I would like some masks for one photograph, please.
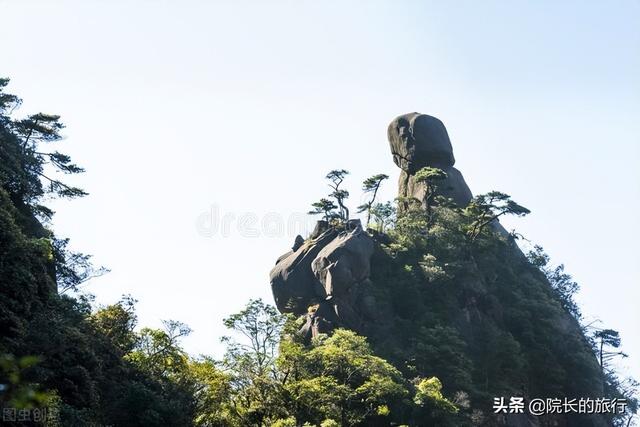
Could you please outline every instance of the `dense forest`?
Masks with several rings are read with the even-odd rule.
[[[375,175],[363,184],[363,191],[372,198],[358,210],[367,216],[365,228],[374,245],[370,290],[382,314],[356,330],[340,327],[310,337],[299,333],[309,315],[284,312],[261,300],[250,300],[243,310],[224,319],[230,335],[221,338],[226,348],[223,358],[194,357],[183,350],[180,340],[191,332],[188,326],[176,320],[165,320],[163,330],[138,326],[134,299],[128,296],[108,306],[98,306],[81,285],[107,270],[93,266],[89,255],[72,251],[67,238],[55,234],[50,225],[54,213],[45,203],[53,198],[75,199],[88,193],[65,182],[64,175],[84,172],[69,156],[54,149],[64,127],[58,116],[40,113],[18,118],[22,100],[4,91],[10,80],[0,79],[0,401],[4,421],[18,425],[84,426],[95,425],[134,426],[355,426],[359,425],[474,426],[505,425],[505,419],[491,409],[494,396],[559,397],[602,397],[628,399],[627,413],[603,415],[605,425],[625,426],[637,408],[636,381],[616,375],[614,362],[623,356],[617,331],[582,324],[580,311],[573,298],[578,286],[560,265],[554,266],[538,245],[526,257],[514,248],[519,235],[499,233],[492,224],[503,215],[526,215],[529,211],[499,191],[477,196],[467,207],[460,208],[435,192],[444,172],[437,168],[424,168],[416,176],[427,188],[426,207],[409,199],[380,203],[375,196],[387,175]],[[313,205],[312,213],[322,215],[325,225],[338,233],[348,225],[347,191],[336,186],[330,194]],[[594,420],[551,415],[530,425],[599,425]],[[333,184],[344,170],[327,175]],[[315,311],[313,304],[303,310]]]

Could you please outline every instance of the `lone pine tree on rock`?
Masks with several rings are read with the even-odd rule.
[[[389,178],[389,176],[385,174],[377,174],[366,179],[363,183],[362,189],[365,194],[370,194],[371,198],[368,202],[358,207],[358,213],[366,212],[367,216],[365,224],[365,227],[368,227],[371,217],[372,212],[371,211],[374,205],[378,191],[383,181]]]

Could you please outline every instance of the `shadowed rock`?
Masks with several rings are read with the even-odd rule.
[[[280,257],[270,274],[271,287],[278,311],[293,313],[297,315],[305,313],[310,303],[322,296],[324,290],[316,278],[311,268],[311,264],[321,250],[339,234],[335,229],[328,229],[315,238],[309,240],[301,245],[294,251],[289,252]]]
[[[373,253],[373,240],[367,235],[359,224],[354,230],[342,233],[320,251],[311,266],[315,276],[322,285],[326,296],[344,296],[354,284],[368,279],[370,272],[370,259]]]
[[[569,371],[584,383],[579,376],[590,372],[588,389],[591,396],[603,395],[602,379],[598,375],[600,369],[577,320],[556,306],[558,302],[546,297],[551,291],[551,285],[543,273],[531,265],[509,234],[496,219],[490,226],[507,238],[511,245],[495,255],[497,263],[463,260],[453,269],[454,279],[445,286],[433,288],[425,278],[422,290],[413,284],[420,277],[404,278],[406,264],[400,263],[380,245],[392,243],[389,237],[370,229],[372,236],[363,230],[359,221],[352,220],[337,229],[326,221],[319,221],[307,241],[297,236],[292,250],[280,257],[271,273],[271,286],[279,311],[304,316],[304,323],[299,332],[307,340],[340,327],[351,329],[371,339],[377,352],[396,354],[404,362],[403,346],[410,347],[434,319],[442,318],[444,325],[454,329],[469,349],[465,354],[475,363],[485,363],[484,354],[487,336],[508,336],[522,341],[524,350],[535,334],[551,330],[560,335],[556,349],[558,359],[567,355],[567,366],[578,363]],[[410,113],[395,118],[388,127],[389,143],[394,162],[401,168],[398,193],[400,197],[416,198],[426,205],[426,189],[424,184],[415,180],[416,172],[426,166],[441,168],[448,177],[437,183],[437,193],[451,199],[460,207],[466,206],[473,196],[461,173],[454,168],[455,158],[445,126],[437,118],[416,113]],[[543,425],[556,425],[566,427],[602,427],[609,425],[603,416],[589,414],[568,418],[552,414],[540,418],[522,414],[496,415],[491,426],[536,427]],[[527,330],[522,333],[510,329],[507,319],[513,319],[512,307],[506,304],[517,303],[523,319],[528,319]],[[529,383],[518,378],[508,385],[513,396],[529,397]],[[552,308],[544,311],[550,317],[540,322],[538,311],[543,306],[537,302],[538,297]],[[435,296],[436,310],[425,315],[423,310],[434,305],[426,303],[428,296]],[[538,374],[538,370],[525,367],[531,378]],[[509,294],[508,283],[513,283],[514,297]],[[523,298],[534,298],[530,303],[518,302]],[[570,394],[574,386],[565,386]],[[436,347],[439,342],[429,342]],[[443,356],[449,353],[445,347]]]
[[[447,175],[446,179],[438,183],[437,194],[450,198],[459,206],[466,206],[472,198],[472,194],[461,173],[454,167],[455,161],[451,143],[444,124],[438,119],[434,117],[414,112],[399,116],[392,121],[388,128],[388,137],[394,162],[402,170],[399,180],[399,189],[398,196],[416,198],[425,204],[425,184],[415,181],[414,176],[417,171],[424,167],[434,167],[442,169]]]
[[[372,238],[363,230],[359,220],[351,220],[346,226],[344,231],[339,231],[324,222],[319,222],[311,236],[321,233],[316,237],[302,243],[297,237],[293,250],[280,257],[270,274],[272,290],[277,308],[282,312],[308,316],[307,320],[301,331],[304,336],[312,337],[337,327],[346,327],[358,331],[363,317],[354,309],[366,295],[363,291],[369,282],[370,268],[370,259],[373,253],[374,244]]]
[[[453,167],[455,160],[451,144],[446,128],[440,120],[431,116],[414,112],[399,116],[391,122],[388,128],[388,137],[394,162],[397,166],[411,174],[423,167],[429,165],[443,169]]]

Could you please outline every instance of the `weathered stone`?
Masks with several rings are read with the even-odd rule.
[[[297,251],[304,243],[304,240],[301,235],[297,235],[294,242],[292,249],[293,252]]]
[[[332,303],[334,311],[340,322],[340,326],[356,331],[361,330],[362,321],[362,317],[355,309],[353,305],[349,303],[347,298],[335,297],[330,297],[329,302]]]
[[[306,315],[306,323],[300,328],[299,332],[304,339],[308,341],[316,337],[320,334],[324,334],[328,333],[335,328],[339,321],[337,317],[334,309],[331,303],[324,301],[318,305],[316,309]]]
[[[346,223],[345,227],[346,231],[351,231],[356,229],[360,227],[361,229],[362,225],[360,219],[349,219]]]
[[[447,174],[447,178],[438,182],[437,193],[438,194],[451,199],[457,205],[463,207],[467,205],[471,200],[473,196],[462,175],[456,168],[452,167],[445,170]],[[422,183],[414,181],[413,176],[403,170],[400,174],[398,185],[398,197],[412,197],[420,200],[424,207],[426,203],[426,186]]]
[[[410,301],[428,295],[394,283],[387,269],[401,268],[383,248],[385,235],[371,230],[368,235],[357,220],[350,220],[338,230],[325,221],[319,221],[307,242],[298,236],[291,251],[280,257],[271,274],[271,283],[278,310],[305,316],[305,322],[299,331],[307,341],[339,327],[351,329],[372,339],[377,350],[391,348],[401,354],[404,345],[412,345],[406,336],[415,336],[426,324],[418,311],[425,307],[419,302],[414,309]],[[511,243],[511,249],[499,253],[511,267],[507,269],[487,263],[478,264],[474,258],[457,260],[454,268],[464,273],[455,276],[455,284],[450,287],[441,287],[431,291],[448,295],[452,301],[445,319],[470,349],[468,356],[472,359],[484,349],[487,331],[496,336],[506,331],[513,338],[508,327],[509,311],[508,285],[512,281],[518,293],[528,289],[538,289],[543,292],[524,292],[527,296],[545,295],[551,286],[543,273],[532,266],[497,219],[490,225]],[[441,168],[448,177],[438,183],[437,193],[450,198],[459,206],[466,206],[473,196],[460,172],[453,167],[455,161],[446,129],[438,119],[415,112],[397,117],[389,126],[388,135],[394,162],[400,167],[399,196],[416,198],[426,205],[425,185],[414,180],[415,173],[424,166]],[[573,370],[573,374],[591,373],[589,386],[594,397],[603,395],[602,379],[598,375],[600,369],[577,320],[568,313],[555,309],[544,312],[551,315],[544,327],[552,324],[559,343],[568,341],[565,349],[560,346],[555,349],[559,360],[568,351],[580,356],[579,371]],[[599,415],[587,415],[568,418],[553,414],[539,418],[521,414],[495,415],[490,425],[536,427],[542,425],[556,425],[566,427],[603,427],[609,424]],[[515,396],[530,397],[520,380],[508,385]],[[531,331],[536,331],[537,307],[522,312],[530,318]],[[375,285],[370,279],[372,262],[374,266]],[[409,292],[396,298],[395,292]],[[534,373],[540,371],[522,368]],[[499,277],[507,271],[507,277]],[[447,299],[437,298],[444,303]]]
[[[346,230],[340,231],[330,227],[325,221],[319,221],[312,235],[320,234],[306,241],[297,238],[292,251],[280,257],[270,274],[272,290],[277,307],[282,312],[289,312],[298,315],[306,314],[307,320],[301,331],[304,336],[313,337],[336,327],[345,327],[358,330],[362,322],[362,316],[354,307],[360,303],[360,299],[366,296],[357,285],[369,283],[370,261],[374,247],[372,238],[363,230],[359,220],[351,220],[345,226]],[[309,313],[309,307],[318,306]],[[375,310],[368,307],[369,313]],[[368,304],[373,303],[369,297]]]
[[[437,194],[451,199],[460,207],[466,206],[472,198],[472,194],[461,173],[453,167],[455,161],[450,140],[444,124],[434,117],[417,113],[410,113],[398,117],[391,122],[388,129],[388,137],[394,162],[402,169],[399,181],[399,197],[416,198],[425,204],[426,187],[424,183],[414,181],[414,174],[423,167],[436,167],[442,169],[447,175],[446,179],[437,184]]]
[[[321,235],[324,232],[329,229],[329,225],[327,221],[325,220],[318,220],[316,224],[313,231],[311,233],[309,237],[310,239],[314,239]]]
[[[290,312],[299,315],[305,313],[308,306],[312,301],[323,297],[324,290],[311,269],[311,264],[321,250],[339,234],[335,229],[329,229],[317,237],[302,244],[296,251],[292,251],[280,257],[276,265],[270,273],[271,286],[277,308],[282,312]]]
[[[358,221],[352,231],[342,233],[322,249],[312,263],[312,269],[315,276],[322,285],[327,296],[342,296],[355,284],[368,278],[370,273],[370,259],[373,253],[373,240],[362,228]]]
[[[450,140],[444,124],[438,118],[414,112],[399,116],[392,121],[388,128],[388,137],[394,161],[398,167],[411,174],[427,165],[444,169],[454,166],[455,161]]]

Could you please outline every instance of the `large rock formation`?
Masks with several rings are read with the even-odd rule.
[[[454,167],[455,161],[451,144],[446,128],[440,120],[434,117],[413,112],[399,116],[392,121],[388,128],[388,137],[394,162],[402,170],[400,175],[398,197],[413,197],[425,204],[425,184],[415,181],[414,176],[419,169],[429,166],[439,168],[446,172],[447,178],[438,185],[438,193],[453,200],[458,206],[466,206],[472,198],[472,194],[461,173]]]
[[[374,250],[373,239],[363,230],[359,220],[349,221],[343,232],[331,227],[324,221],[319,221],[315,229],[306,241],[297,235],[292,250],[279,257],[270,274],[271,288],[279,311],[308,316],[302,332],[309,337],[339,326],[360,330],[364,319],[375,317],[375,300],[368,290],[370,286],[370,260]],[[433,117],[416,113],[411,113],[396,117],[388,127],[388,135],[394,162],[402,169],[399,185],[399,196],[415,198],[426,204],[424,184],[415,181],[414,174],[422,167],[431,166],[443,169],[447,174],[447,179],[439,183],[438,190],[441,194],[452,199],[460,206],[466,205],[471,199],[472,195],[460,172],[453,167],[455,161],[451,144],[446,129],[441,121]]]
[[[309,239],[303,242],[299,235],[292,251],[280,257],[270,274],[271,285],[277,307],[281,311],[307,316],[307,321],[301,332],[309,338],[337,327],[345,327],[355,330],[359,330],[365,314],[353,307],[370,304],[370,295],[367,299],[366,289],[369,284],[370,262],[374,246],[372,238],[363,230],[359,220],[353,220],[348,223],[344,230],[329,228],[325,221],[320,221]]]
[[[451,143],[445,125],[438,119],[428,115],[412,112],[397,117],[388,125],[388,138],[394,163],[401,168],[398,186],[398,198],[414,198],[421,202],[422,206],[426,208],[426,183],[415,181],[415,173],[423,167],[433,167],[441,169],[446,173],[447,177],[436,186],[436,194],[449,198],[459,207],[466,207],[473,196],[460,171],[454,167],[455,160]],[[494,230],[507,237],[510,233],[496,220],[491,225]],[[517,245],[513,244],[514,250],[522,255]],[[404,207],[401,202],[398,208]]]
[[[545,274],[529,262],[497,220],[492,226],[502,237],[488,240],[485,249],[474,254],[464,246],[464,240],[451,236],[460,230],[455,228],[433,235],[429,246],[417,253],[397,254],[388,247],[393,238],[383,233],[366,233],[358,220],[352,221],[338,229],[321,220],[306,241],[298,235],[291,250],[279,258],[270,275],[272,291],[279,311],[306,317],[300,332],[308,339],[338,327],[349,328],[367,336],[377,354],[391,361],[408,376],[436,376],[441,379],[448,395],[460,390],[470,394],[473,407],[483,409],[485,422],[472,425],[538,427],[543,424],[570,427],[603,427],[608,425],[605,418],[597,415],[550,415],[539,418],[523,414],[494,415],[487,407],[491,397],[505,396],[538,397],[603,397],[603,381],[600,369],[577,320],[563,307]],[[450,140],[442,121],[427,115],[411,113],[395,118],[387,129],[393,160],[400,169],[399,197],[416,198],[425,206],[425,185],[415,179],[416,172],[426,166],[441,168],[448,177],[438,184],[437,192],[463,207],[471,201],[472,193],[457,169]],[[440,278],[432,280],[425,270],[440,269]]]

